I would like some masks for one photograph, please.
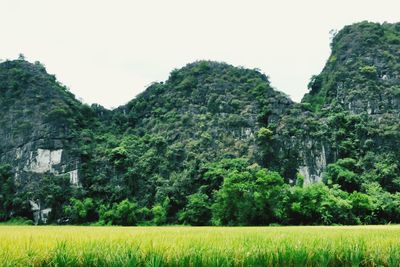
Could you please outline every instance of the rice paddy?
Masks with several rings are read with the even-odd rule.
[[[103,227],[67,226],[0,226],[0,266],[400,266],[400,226],[366,226],[294,227]]]

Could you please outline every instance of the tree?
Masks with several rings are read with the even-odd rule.
[[[185,224],[196,225],[208,225],[211,217],[211,213],[210,200],[206,194],[202,193],[196,193],[187,197],[188,202],[184,209],[180,212],[179,216],[179,220]]]
[[[241,158],[237,158],[233,159],[224,159],[220,161],[216,162],[207,163],[203,170],[204,174],[202,176],[203,181],[204,185],[202,189],[207,195],[211,196],[214,191],[220,188],[226,175],[235,170],[240,172],[246,169],[249,164],[247,159]]]
[[[374,207],[372,197],[364,193],[358,192],[354,192],[350,194],[349,198],[352,204],[352,212],[354,215],[355,224],[366,224],[370,223],[374,221],[373,215],[375,211],[376,207]]]
[[[98,219],[98,215],[96,213],[93,199],[91,198],[86,198],[82,201],[78,199],[74,198],[70,198],[70,204],[64,207],[64,214],[71,219],[71,223],[78,223],[76,224],[87,222],[94,221]]]
[[[290,224],[298,224],[302,225],[317,224],[324,224],[328,225],[333,223],[348,224],[352,222],[351,211],[351,203],[348,199],[347,193],[341,190],[337,187],[329,188],[321,182],[304,187],[293,187],[290,196],[288,215]]]
[[[307,86],[309,90],[310,90],[314,93],[318,93],[320,90],[322,86],[323,80],[323,76],[321,75],[313,75],[310,80],[310,81]]]
[[[340,159],[335,163],[329,164],[324,174],[324,179],[327,184],[336,184],[340,185],[342,189],[348,192],[352,192],[360,189],[362,181],[361,179],[361,175],[357,174],[358,168],[354,159],[350,158],[343,158],[345,159]]]
[[[361,73],[367,77],[372,78],[376,78],[377,76],[377,70],[375,66],[362,66],[364,67],[360,67],[360,69],[359,69]]]
[[[107,209],[104,205],[100,207],[99,211],[100,219],[103,223],[108,224],[126,226],[132,226],[137,225],[141,216],[140,211],[142,210],[138,206],[136,202],[126,199],[118,203],[114,203],[111,209]]]
[[[167,223],[168,215],[168,211],[170,204],[170,200],[167,196],[161,204],[159,203],[153,206],[152,210],[151,208],[152,216],[153,216],[152,223],[156,225],[162,225]]]
[[[374,168],[373,173],[383,188],[390,192],[396,192],[400,191],[400,168],[396,161],[392,158],[385,158],[384,160],[378,161],[374,164]]]
[[[240,172],[236,170],[229,172],[224,178],[223,186],[215,194],[215,201],[212,207],[213,223],[225,225],[264,225],[280,221],[284,215],[282,206],[285,188],[283,179],[278,173],[262,169],[258,165],[249,166],[246,170]]]
[[[11,166],[7,164],[8,165],[0,165],[0,221],[9,219],[13,206],[13,199],[15,192],[15,188],[13,180],[12,172],[12,168]]]
[[[370,208],[371,212],[367,219],[367,223],[375,224],[379,224],[391,222],[394,214],[392,214],[393,210],[392,208],[393,204],[393,195],[383,189],[379,183],[375,182],[363,184],[362,191],[368,195],[370,199]]]

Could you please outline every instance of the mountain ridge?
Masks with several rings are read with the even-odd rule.
[[[131,209],[141,208],[135,213],[144,221],[152,220],[157,224],[183,222],[207,224],[212,222],[239,223],[236,219],[228,219],[218,210],[223,200],[224,189],[230,179],[240,174],[244,180],[259,176],[274,181],[272,188],[279,188],[283,193],[270,192],[272,196],[287,196],[290,200],[275,198],[262,204],[268,206],[269,201],[277,201],[280,211],[265,210],[266,206],[258,209],[275,213],[258,222],[252,214],[250,223],[296,223],[294,218],[300,214],[295,206],[305,200],[292,194],[306,194],[310,190],[322,190],[347,197],[355,191],[368,195],[375,182],[382,192],[395,195],[400,189],[400,135],[400,79],[399,51],[400,41],[400,24],[379,24],[364,22],[345,27],[332,40],[332,53],[324,69],[310,80],[310,92],[297,104],[286,95],[272,88],[267,76],[258,71],[212,61],[196,61],[172,72],[165,82],[154,83],[127,104],[109,111],[97,103],[90,106],[83,104],[38,63],[32,64],[21,59],[0,64],[0,105],[3,115],[0,119],[0,134],[3,138],[0,148],[0,168],[13,184],[9,192],[0,193],[0,199],[6,199],[0,213],[0,219],[7,219],[13,216],[33,217],[37,223],[48,221],[61,223],[65,221],[79,222],[100,220],[113,223],[114,212],[133,201]],[[205,218],[187,219],[193,204]],[[73,210],[82,205],[86,207],[86,218],[81,218]],[[317,223],[303,214],[299,220],[305,223]],[[318,187],[317,182],[324,182],[326,189]],[[318,219],[320,223],[329,223],[324,219]],[[358,220],[345,219],[353,224]],[[388,215],[382,215],[382,220],[387,220]],[[294,201],[291,206],[284,201]],[[368,222],[363,216],[360,222]],[[286,219],[279,214],[288,214]]]

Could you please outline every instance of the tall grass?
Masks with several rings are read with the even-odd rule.
[[[0,226],[0,266],[188,266],[192,267],[203,266],[400,266],[400,226],[330,227],[184,227],[70,227],[45,226],[41,227],[25,226]]]

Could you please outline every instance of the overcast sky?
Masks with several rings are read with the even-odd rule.
[[[279,0],[274,1],[262,0],[157,0],[108,0],[0,0],[0,59],[14,59],[22,52],[29,61],[39,61],[77,96],[87,103],[98,103],[110,108],[124,104],[141,92],[152,82],[166,80],[171,70],[196,60],[205,59],[222,61],[235,65],[259,69],[269,76],[273,86],[291,96],[295,101],[299,101],[307,89],[307,84],[311,76],[320,72],[329,55],[330,29],[341,29],[344,25],[365,20],[380,22],[400,22],[400,0],[337,0],[333,1],[315,0]]]

